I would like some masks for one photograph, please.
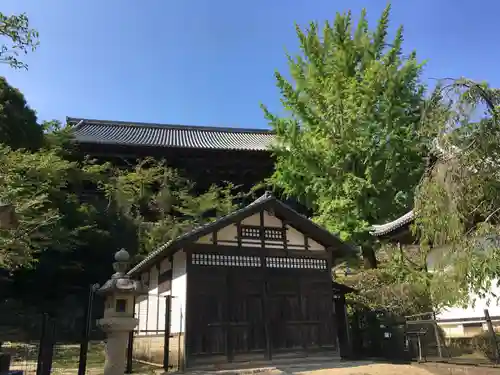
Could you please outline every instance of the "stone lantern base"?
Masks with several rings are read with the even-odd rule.
[[[109,317],[98,320],[98,325],[107,334],[105,349],[106,359],[104,369],[104,375],[123,375],[125,371],[126,359],[126,353],[129,333],[138,325],[138,319],[131,317]]]

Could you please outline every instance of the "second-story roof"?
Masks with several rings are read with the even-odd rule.
[[[227,150],[267,151],[276,137],[271,130],[261,129],[229,128],[201,126],[167,125],[130,122],[97,120],[67,117],[67,123],[73,126],[75,141],[79,143],[84,143],[114,145],[144,146],[174,148],[183,148]]]

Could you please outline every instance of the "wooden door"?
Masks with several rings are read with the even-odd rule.
[[[337,349],[337,333],[335,327],[335,316],[331,286],[331,282],[320,281],[313,279],[304,279],[301,286],[301,292],[303,304],[303,314],[305,322],[303,332],[305,345],[308,349],[315,350],[327,349],[325,350]]]
[[[188,345],[189,353],[190,356],[204,356],[225,355],[227,343],[226,331],[227,311],[227,295],[226,290],[227,284],[226,275],[211,268],[204,268],[200,267],[190,274],[189,287]]]
[[[302,330],[303,320],[299,288],[301,279],[293,275],[289,271],[285,273],[275,272],[269,276],[267,284],[269,318],[270,338],[273,353],[283,351],[295,350],[303,348]]]
[[[263,292],[262,273],[259,269],[248,269],[225,267],[197,267],[190,270],[189,295],[189,353],[190,357],[206,357],[224,355],[229,361],[244,354],[261,353],[262,357],[266,346],[264,327],[263,303],[262,296]]]
[[[274,271],[269,277],[267,288],[269,299],[269,324],[273,355],[280,352],[294,352],[302,350],[329,350],[336,349],[337,338],[335,328],[335,317],[332,298],[331,283],[326,280],[319,280],[313,276],[290,270],[282,273]]]
[[[262,271],[253,269],[231,269],[229,273],[229,296],[228,300],[229,306],[229,341],[230,345],[229,352],[231,358],[236,358],[244,354],[251,354],[264,353],[266,345],[264,326],[263,301],[263,290]]]

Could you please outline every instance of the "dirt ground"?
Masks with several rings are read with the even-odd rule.
[[[322,369],[307,371],[293,372],[294,375],[404,375],[433,375],[433,373],[426,370],[409,365],[379,364],[359,364],[361,365],[350,367]]]

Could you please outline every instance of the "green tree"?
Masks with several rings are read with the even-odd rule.
[[[448,105],[450,109],[437,124],[440,128],[440,135],[436,140],[435,145],[440,161],[432,166],[425,175],[418,188],[416,197],[415,208],[418,213],[414,231],[419,240],[421,252],[428,255],[433,249],[440,247],[446,249],[436,265],[432,276],[431,291],[435,303],[446,305],[460,303],[467,305],[475,302],[470,299],[471,291],[482,297],[499,298],[491,293],[492,283],[498,283],[500,275],[500,197],[498,193],[500,186],[500,121],[499,123],[500,99],[499,90],[490,88],[486,83],[478,83],[465,79],[460,79],[443,86],[449,101]],[[448,282],[443,282],[442,278],[447,278]]]
[[[403,26],[399,27],[392,42],[387,42],[390,6],[384,10],[375,31],[369,31],[364,9],[357,26],[353,29],[351,13],[337,14],[333,25],[327,22],[321,34],[318,24],[312,23],[305,32],[296,26],[302,54],[288,57],[292,82],[276,72],[277,85],[281,92],[283,105],[290,115],[283,117],[275,116],[264,106],[265,114],[276,132],[278,141],[274,149],[277,159],[275,171],[269,182],[287,195],[298,198],[313,210],[317,221],[345,239],[361,244],[365,268],[376,268],[376,260],[368,231],[370,224],[389,220],[405,212],[413,203],[413,189],[419,181],[423,172],[431,134],[429,124],[421,119],[421,113],[436,101],[424,99],[425,88],[420,82],[422,67],[414,51],[405,57],[402,52]]]
[[[21,296],[31,303],[50,308],[55,300],[59,300],[69,293],[84,293],[89,284],[103,281],[108,277],[113,252],[124,246],[139,260],[148,253],[176,237],[185,231],[232,211],[235,207],[232,186],[214,187],[203,193],[196,193],[194,184],[181,177],[164,163],[148,159],[140,162],[132,169],[119,169],[108,163],[100,163],[94,160],[79,160],[64,145],[67,135],[55,126],[56,132],[51,134],[51,142],[36,152],[13,150],[4,146],[0,148],[0,201],[11,203],[15,206],[19,224],[17,228],[0,230],[0,271],[9,273],[10,287],[0,286],[0,290],[8,295]]]
[[[11,86],[4,77],[0,77],[0,142],[14,149],[25,148],[29,150],[35,150],[41,147],[44,141],[43,129],[37,122],[36,112],[29,107],[22,93],[17,89]]]
[[[0,47],[0,62],[7,64],[16,69],[22,68],[27,69],[28,65],[20,59],[20,56],[36,49],[38,45],[38,32],[30,27],[28,18],[26,14],[14,15],[10,15],[8,16],[0,12],[0,36],[5,42]]]

